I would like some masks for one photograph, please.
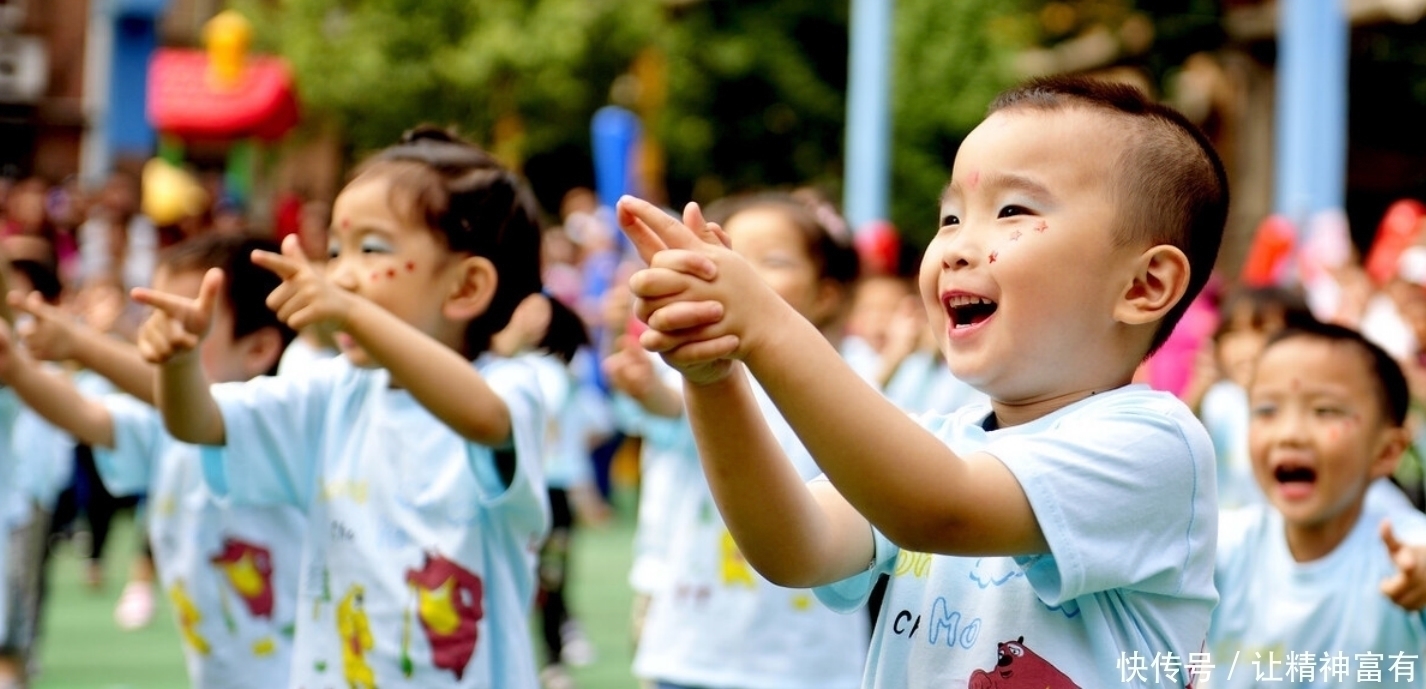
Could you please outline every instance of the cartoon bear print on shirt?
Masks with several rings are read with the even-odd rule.
[[[1024,636],[1016,640],[999,643],[996,667],[989,672],[977,669],[972,674],[968,683],[968,689],[1080,689],[1073,681],[1046,660],[1024,645]]]

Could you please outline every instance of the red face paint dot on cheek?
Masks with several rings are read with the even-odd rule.
[[[388,269],[387,274],[388,278],[395,278],[397,274],[397,270],[393,268],[394,269]]]
[[[408,261],[405,265],[405,269],[409,272],[415,272],[416,264],[412,261]]]
[[[372,281],[376,281],[380,279],[381,275],[380,271],[373,271],[370,276]]]

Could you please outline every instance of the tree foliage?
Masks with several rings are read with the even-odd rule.
[[[849,3],[814,0],[691,0],[234,0],[258,27],[262,48],[282,53],[294,65],[305,110],[336,122],[356,155],[388,145],[405,129],[420,121],[450,124],[515,163],[556,153],[570,165],[588,165],[590,116],[609,101],[611,86],[640,55],[656,54],[665,83],[650,85],[660,97],[639,99],[637,106],[665,154],[669,201],[706,200],[744,188],[814,184],[840,198],[844,137]],[[1007,83],[1006,55],[1017,45],[1016,12],[992,0],[896,0],[894,67],[892,221],[922,238],[934,229],[935,203],[960,138],[978,121],[990,97]]]
[[[607,102],[610,85],[651,38],[662,12],[654,0],[248,0],[236,4],[255,20],[263,45],[284,55],[294,65],[304,106],[310,111],[336,119],[355,152],[371,151],[393,142],[402,131],[421,121],[455,126],[464,134],[487,145],[503,142],[519,154],[587,143],[590,113]]]

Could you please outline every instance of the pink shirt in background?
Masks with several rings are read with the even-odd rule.
[[[1200,347],[1210,343],[1213,333],[1217,326],[1218,316],[1213,299],[1206,288],[1191,304],[1163,346],[1145,362],[1140,371],[1141,379],[1154,388],[1181,396],[1192,375],[1196,356]]]

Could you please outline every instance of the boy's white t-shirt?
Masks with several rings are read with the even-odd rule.
[[[737,687],[741,689],[849,689],[859,686],[869,632],[866,614],[841,615],[818,603],[810,590],[779,587],[762,578],[743,558],[719,514],[696,453],[668,459],[677,473],[668,512],[667,585],[653,595],[634,662],[635,676],[689,687]],[[754,383],[759,404],[776,438],[803,477],[816,476],[820,471],[765,393]]]
[[[118,496],[148,493],[147,525],[160,583],[176,618],[192,686],[207,689],[264,689],[286,686],[292,659],[292,641],[305,521],[298,509],[287,505],[247,506],[221,504],[204,485],[199,446],[176,441],[167,433],[158,410],[126,394],[111,394],[100,399],[113,418],[114,448],[94,447],[95,464],[107,490]]]
[[[1202,685],[1217,689],[1276,685],[1327,687],[1347,686],[1422,687],[1426,674],[1426,613],[1404,611],[1379,591],[1380,583],[1397,571],[1377,530],[1383,518],[1390,517],[1397,539],[1410,543],[1426,543],[1426,516],[1413,509],[1402,509],[1392,486],[1379,483],[1368,492],[1361,516],[1347,537],[1333,552],[1315,561],[1298,563],[1287,548],[1282,515],[1266,503],[1222,514],[1216,579],[1223,598],[1214,613],[1209,642],[1217,667]]]
[[[874,632],[863,687],[1052,687],[1184,686],[1190,655],[1203,653],[1210,616],[1217,597],[1213,584],[1213,557],[1217,531],[1214,462],[1209,438],[1189,409],[1173,396],[1140,384],[1094,395],[1029,423],[987,432],[982,425],[991,409],[975,406],[947,416],[921,417],[920,422],[960,455],[983,451],[997,457],[1018,478],[1052,552],[1026,557],[952,557],[902,551],[876,531],[876,560],[869,572],[816,590],[821,600],[840,610],[861,606],[880,572],[892,575]]]
[[[309,376],[267,379],[213,387],[226,426],[227,454],[245,461],[223,466],[223,452],[205,451],[205,476],[216,492],[240,503],[286,503],[306,513],[306,544],[290,688],[333,689],[355,686],[485,689],[535,689],[537,682],[529,619],[535,588],[534,558],[549,526],[548,504],[540,468],[545,418],[537,377],[525,360],[482,357],[475,366],[508,408],[512,426],[512,447],[496,450],[466,441],[425,409],[408,391],[391,388],[388,370],[354,368],[343,358],[318,366]]]

